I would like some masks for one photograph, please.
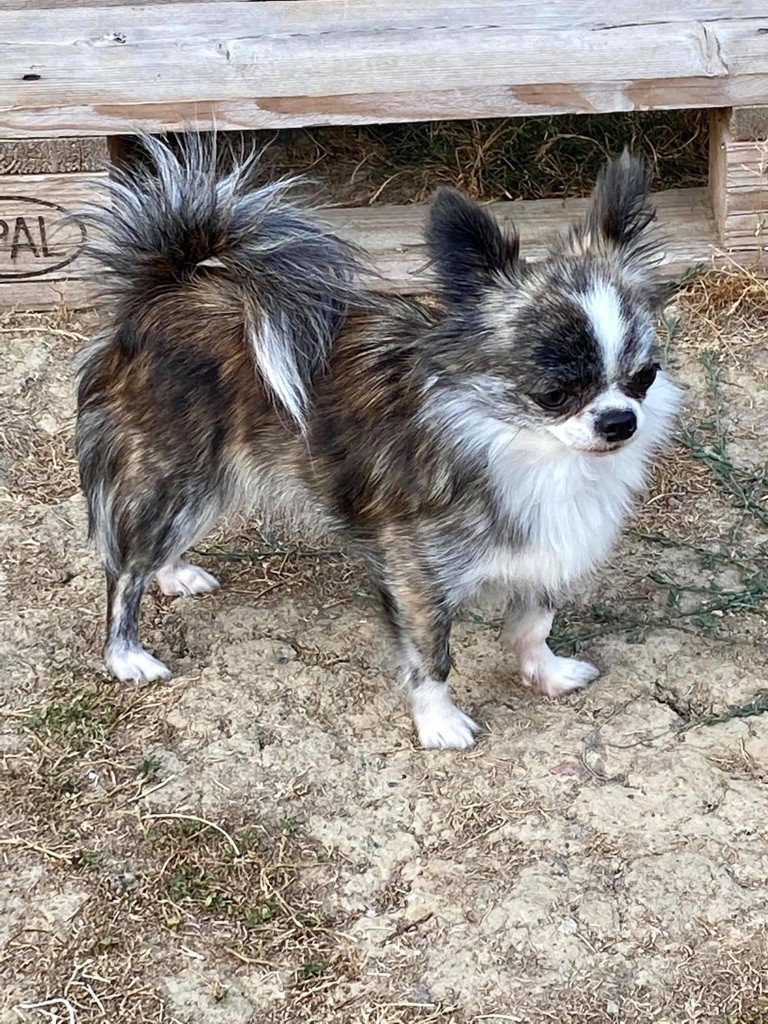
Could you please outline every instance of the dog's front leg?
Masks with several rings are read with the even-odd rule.
[[[525,684],[551,697],[557,697],[586,686],[599,675],[599,670],[589,663],[555,655],[546,644],[554,619],[554,609],[543,605],[523,606],[512,604],[507,608],[502,635],[502,642],[517,654],[522,679]]]
[[[399,650],[402,678],[411,701],[413,717],[421,744],[426,748],[462,749],[472,746],[479,726],[453,703],[446,680],[451,668],[449,644],[453,613],[427,568],[415,554],[413,546],[401,539],[391,539],[374,574],[387,618]]]

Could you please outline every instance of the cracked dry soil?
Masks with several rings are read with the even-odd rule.
[[[253,520],[230,523],[205,542],[199,562],[221,579],[222,591],[202,598],[147,598],[143,626],[146,645],[174,667],[173,681],[137,689],[107,680],[101,668],[102,577],[85,540],[85,521],[72,458],[72,355],[93,321],[21,315],[3,320],[0,427],[3,442],[0,637],[3,762],[0,851],[1,1022],[252,1024],[302,1021],[376,1024],[522,1022],[725,1022],[751,1024],[767,1019],[768,817],[765,476],[768,396],[765,326],[751,307],[717,306],[694,286],[679,304],[683,330],[670,329],[672,362],[689,391],[684,427],[632,529],[590,591],[561,614],[556,642],[564,651],[583,650],[605,673],[581,696],[550,702],[522,689],[497,642],[495,625],[469,613],[455,630],[457,698],[488,731],[468,755],[417,749],[408,716],[389,677],[391,657],[361,569],[330,542],[307,548],[299,538],[265,536]]]

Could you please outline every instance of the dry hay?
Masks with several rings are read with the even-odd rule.
[[[734,367],[746,367],[762,381],[768,380],[768,362],[765,355],[766,333],[768,329],[768,280],[754,271],[736,265],[723,269],[713,270],[697,275],[679,291],[678,298],[681,329],[675,341],[676,349],[708,350],[729,359]]]
[[[677,111],[417,123],[338,128],[293,129],[276,132],[243,133],[246,144],[265,146],[264,173],[268,176],[305,173],[321,184],[323,193],[335,204],[364,206],[382,203],[426,202],[438,185],[451,185],[480,200],[525,199],[578,196],[590,193],[601,164],[627,147],[645,156],[649,163],[655,189],[683,188],[706,184],[708,132],[706,111]],[[241,140],[236,134],[233,139],[236,150]]]

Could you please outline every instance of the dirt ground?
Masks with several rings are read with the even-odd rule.
[[[102,671],[103,582],[85,539],[85,519],[72,458],[72,356],[94,325],[93,316],[0,317],[1,568],[0,1015],[1,1024],[182,1022],[186,1024],[427,1024],[640,1022],[752,1024],[768,1020],[768,636],[767,631],[768,291],[737,273],[696,282],[666,317],[663,338],[689,399],[679,437],[630,532],[591,590],[560,614],[555,642],[561,651],[583,650],[606,671],[587,692],[554,702],[523,690],[497,642],[495,624],[468,612],[455,633],[455,692],[486,732],[470,754],[422,751],[390,677],[391,657],[361,569],[330,541],[318,547],[261,533],[255,521],[230,523],[202,544],[196,559],[223,581],[220,593],[200,598],[148,597],[143,618],[144,641],[176,672],[171,682],[139,687],[112,682]]]

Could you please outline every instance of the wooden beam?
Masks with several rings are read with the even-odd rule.
[[[599,0],[555,3],[427,0],[415,5],[396,0],[287,0],[203,2],[137,6],[64,6],[9,9],[7,0],[0,15],[0,136],[119,134],[137,130],[260,128],[643,109],[768,104],[768,19],[759,0],[730,4],[715,0],[688,0],[672,6],[662,0],[627,0],[610,6]]]
[[[735,249],[748,254],[751,262],[759,260],[768,264],[768,137],[734,140],[732,128],[734,121],[744,129],[744,119],[734,119],[734,111],[724,110],[712,112],[710,130],[710,169],[709,184],[714,215],[720,244],[727,249]]]
[[[6,223],[9,231],[0,240],[0,308],[48,309],[63,303],[72,308],[90,305],[104,272],[96,272],[84,257],[75,255],[80,236],[76,225],[62,235],[57,233],[57,209],[74,211],[93,193],[93,176],[71,174],[0,178],[0,235]],[[378,275],[369,277],[366,285],[388,293],[419,294],[431,289],[423,237],[426,206],[418,205],[325,210],[322,218],[339,234],[370,252],[372,265]],[[728,257],[719,250],[717,231],[707,189],[687,189],[657,194],[659,232],[666,241],[663,274],[668,277],[678,277],[693,266],[728,261],[755,261],[754,247],[740,248],[741,240]],[[492,210],[502,222],[514,222],[521,236],[523,254],[530,259],[542,258],[555,235],[585,214],[586,199],[525,201],[493,204]],[[17,218],[22,217],[25,227],[19,229],[15,254],[12,245]],[[42,215],[46,242],[44,250],[39,220]]]
[[[596,8],[594,0],[551,0],[545,6],[536,0],[503,0],[496,8],[498,17],[521,25],[535,21],[549,29],[568,27],[580,28],[599,23],[608,26],[623,24],[726,19],[735,15],[750,16],[749,5],[742,0],[737,4],[730,0],[681,0],[672,7],[663,0],[622,0],[622,11]],[[369,28],[381,24],[382,15],[388,19],[399,0],[310,0],[314,9],[308,17],[322,16],[321,4],[333,3],[339,25],[354,23]],[[76,0],[3,0],[3,10],[37,11],[46,9],[89,8],[115,8],[175,3],[180,0]],[[480,12],[488,10],[488,0],[429,0],[428,7],[433,14],[454,19],[460,25]],[[397,14],[403,27],[422,23],[424,6],[402,5]],[[296,8],[299,21],[311,24],[305,16],[308,11],[307,0],[289,0]],[[210,3],[212,0],[186,0],[187,3]],[[755,17],[762,13],[761,9],[755,8]],[[238,0],[244,4],[254,0]]]
[[[430,278],[426,266],[428,259],[423,240],[426,206],[415,204],[408,206],[397,206],[327,211],[325,218],[341,236],[348,238],[373,254],[376,268],[386,282],[385,291],[418,293],[429,289]],[[714,225],[706,191],[702,188],[665,192],[657,196],[660,233],[670,242],[665,247],[664,273],[669,277],[677,277],[692,266],[710,258],[709,244],[714,240]],[[490,208],[503,224],[514,224],[521,237],[521,252],[527,259],[541,259],[557,233],[584,216],[589,200],[576,198],[565,201],[555,199],[494,203]]]

